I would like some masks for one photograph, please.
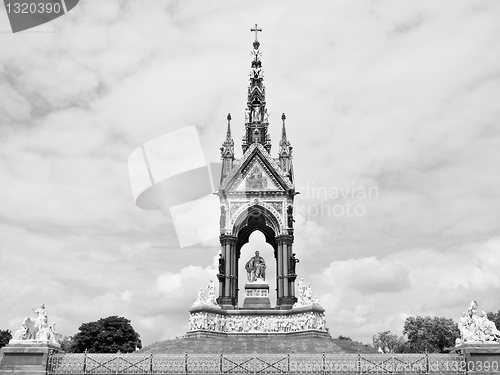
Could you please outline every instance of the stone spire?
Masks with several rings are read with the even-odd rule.
[[[281,118],[283,123],[282,128],[282,134],[281,139],[279,143],[279,160],[281,169],[288,175],[291,181],[293,181],[292,155],[292,150],[293,148],[290,143],[287,139],[285,123],[286,117],[284,113],[283,113]]]
[[[250,30],[255,32],[255,40],[253,43],[252,58],[248,91],[247,107],[245,110],[245,131],[243,137],[242,146],[244,153],[252,143],[259,143],[264,146],[268,153],[270,153],[271,145],[268,129],[268,116],[265,99],[265,87],[263,81],[264,76],[263,74],[261,58],[262,54],[260,51],[260,44],[257,38],[257,31],[263,31],[256,26]]]
[[[232,138],[230,125],[231,119],[230,113],[228,113],[227,118],[228,123],[227,128],[226,140],[223,143],[221,149],[220,147],[221,153],[222,165],[221,182],[230,172],[233,166],[234,158],[234,142]]]
[[[227,116],[228,124],[226,136],[226,142],[225,140],[224,144],[230,144],[232,149],[234,143],[232,139],[231,132],[230,124],[231,116],[229,112]],[[234,149],[233,152],[234,154]]]

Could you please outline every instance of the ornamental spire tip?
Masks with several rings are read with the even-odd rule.
[[[250,31],[255,32],[255,41],[253,42],[253,46],[256,51],[259,48],[260,44],[258,40],[258,32],[262,32],[262,28],[258,28],[257,22],[255,25],[255,28],[251,28]]]

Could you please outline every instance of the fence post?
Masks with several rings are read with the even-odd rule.
[[[188,353],[186,350],[185,355],[185,374],[188,374]]]
[[[326,373],[326,354],[324,351],[322,354],[322,359],[323,375],[327,374]]]
[[[48,353],[46,365],[45,370],[46,374],[49,374],[52,366],[52,362],[53,352],[54,352],[51,348]]]
[[[221,347],[220,357],[219,370],[220,374],[224,373],[223,372],[223,356],[222,349]]]
[[[361,354],[359,349],[358,348],[357,356],[357,360],[358,374],[362,374],[361,358]]]
[[[86,374],[87,360],[87,349],[85,349],[84,354],[83,370],[83,374]]]
[[[425,356],[426,368],[426,374],[429,374],[429,363],[428,352],[426,348],[425,352]]]
[[[458,368],[462,369],[462,368],[464,369],[460,372],[463,374],[467,374],[468,365],[467,362],[467,358],[464,350],[461,350],[460,353],[460,359],[463,364],[463,367],[461,363],[459,366],[461,366]]]
[[[288,349],[287,356],[287,374],[290,374],[290,349]]]
[[[153,373],[153,354],[151,349],[150,351],[150,374],[152,375]]]

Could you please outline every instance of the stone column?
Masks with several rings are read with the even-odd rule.
[[[283,277],[283,297],[288,297],[289,295],[288,275],[289,271],[289,263],[288,248],[288,244],[286,240],[287,239],[283,239],[282,247],[282,251]]]
[[[235,303],[237,299],[237,294],[235,294],[236,274],[236,267],[237,263],[235,247],[236,241],[236,237],[224,234],[220,236],[221,250],[225,260],[225,276],[220,278],[220,285],[218,302],[222,309],[234,309]]]
[[[230,277],[232,269],[231,265],[232,263],[232,259],[230,239],[230,238],[225,237],[227,238],[224,238],[224,248],[226,256],[225,267],[225,288],[224,293],[226,297],[230,297],[231,295],[231,281]]]
[[[238,303],[238,260],[236,248],[236,237],[232,237],[230,244],[230,251],[232,255],[231,257],[232,261],[231,266],[231,292],[232,302],[233,306],[237,307]]]
[[[278,305],[280,309],[291,309],[296,301],[294,289],[294,282],[295,278],[289,274],[289,267],[292,250],[293,236],[289,234],[285,234],[276,237],[278,245],[278,297]]]
[[[276,305],[278,306],[281,304],[281,300],[283,296],[283,277],[282,256],[282,245],[281,241],[277,238],[277,259],[276,261],[277,265],[276,274],[277,296],[277,301]]]

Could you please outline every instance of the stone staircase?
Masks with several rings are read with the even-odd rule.
[[[164,353],[179,354],[183,353],[210,354],[220,354],[221,352],[225,354],[258,353],[274,354],[299,353],[370,353],[377,353],[374,349],[359,342],[319,337],[256,337],[230,336],[228,337],[186,337],[154,343],[143,348],[140,352]]]

